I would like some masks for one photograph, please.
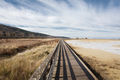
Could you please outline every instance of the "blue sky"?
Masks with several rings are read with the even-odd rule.
[[[31,31],[36,32],[44,33],[56,36],[78,37],[99,38],[116,38],[114,39],[120,38],[120,0],[0,0],[0,23],[10,25],[21,28],[27,30]]]

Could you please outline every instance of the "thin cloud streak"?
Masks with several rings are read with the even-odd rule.
[[[108,0],[110,1],[106,3],[106,10],[101,3],[95,3],[100,5],[97,5],[99,6],[90,3],[92,2],[85,2],[88,0],[33,0],[12,0],[17,3],[16,4],[11,2],[11,0],[8,3],[8,0],[1,0],[0,3],[0,23],[12,25],[14,25],[18,27],[21,27],[18,25],[20,25],[24,26],[23,28],[27,30],[36,31],[34,28],[29,29],[28,27],[25,27],[26,26],[36,27],[40,30],[36,32],[41,32],[56,35],[55,33],[52,33],[49,31],[55,32],[56,29],[56,31],[60,31],[58,35],[73,37],[119,37],[120,39],[120,36],[116,36],[116,34],[118,34],[120,35],[120,12],[120,7],[118,4],[116,7],[115,2],[119,0]],[[38,26],[48,27],[50,31],[46,30],[44,30]],[[71,33],[75,33],[70,35],[67,34],[65,33],[69,33],[70,34],[70,31],[72,31]],[[96,33],[100,35],[95,35]],[[78,35],[78,34],[82,34],[83,35]],[[120,1],[118,2],[119,4],[120,2]],[[108,34],[110,33],[111,35]]]

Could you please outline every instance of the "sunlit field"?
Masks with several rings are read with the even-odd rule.
[[[55,47],[57,43],[57,40],[52,40],[52,42],[49,38],[49,40],[45,39],[41,40],[43,39],[38,40],[30,39],[32,40],[26,39],[28,40],[24,39],[19,39],[21,40],[17,39],[19,40],[10,40],[6,41],[4,40],[0,42],[3,42],[1,43],[0,44],[1,44],[5,46],[7,46],[7,48],[0,45],[1,47],[0,49],[9,49],[11,50],[14,46],[14,48],[18,48],[19,47],[20,49],[20,46],[27,46],[35,44],[38,44],[42,42],[43,41],[47,42],[46,43],[42,43],[42,45],[33,46],[32,48],[28,49],[25,50],[25,51],[17,53],[16,55],[9,57],[5,57],[4,55],[4,58],[0,57],[0,80],[28,80],[32,74],[35,70],[36,69],[40,66],[41,62],[47,57],[47,55],[51,53]],[[5,41],[4,43],[3,41],[4,41]],[[2,55],[2,52],[1,53]]]
[[[9,56],[7,57],[17,54],[19,52],[21,52],[27,49],[29,49],[35,46],[42,45],[42,44],[51,42],[53,39],[0,39],[0,57],[2,57],[6,56],[4,57]]]
[[[88,63],[92,68],[94,70],[105,80],[120,80],[120,75],[119,77],[120,73],[120,49],[119,44],[120,46],[120,40],[101,40],[93,39],[91,40],[87,39],[83,39],[81,40],[67,40],[67,44],[68,42],[76,52],[82,57],[84,61]]]

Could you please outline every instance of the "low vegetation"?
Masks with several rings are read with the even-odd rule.
[[[6,57],[12,56],[18,53],[19,52],[21,52],[27,49],[29,49],[33,47],[41,45],[52,42],[52,41],[56,41],[52,39],[0,39],[0,57],[4,57],[8,56]]]
[[[24,52],[22,52],[10,58],[8,58],[0,60],[0,80],[28,80],[32,74],[35,70],[47,56],[48,54],[52,52],[57,43],[56,41],[52,41],[52,42],[47,43],[43,45],[37,46],[31,49],[27,50]]]

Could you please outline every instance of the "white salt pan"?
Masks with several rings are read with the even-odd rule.
[[[102,50],[113,53],[118,54],[120,54],[120,47],[116,47],[115,45],[120,45],[120,41],[104,42],[85,42],[78,40],[68,40],[70,41],[66,41],[66,42],[71,44],[75,46],[86,48],[98,49]],[[114,45],[114,46],[113,47],[113,45]]]

